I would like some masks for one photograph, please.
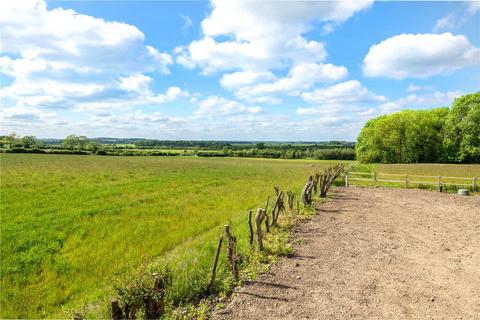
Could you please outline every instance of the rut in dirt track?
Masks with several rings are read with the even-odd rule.
[[[349,188],[341,188],[336,191],[332,201],[319,206],[317,216],[299,228],[294,234],[298,244],[293,257],[283,259],[266,274],[236,290],[233,299],[225,308],[214,315],[216,319],[423,319],[480,319],[480,197],[468,197],[417,190]]]

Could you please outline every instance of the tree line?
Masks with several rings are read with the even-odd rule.
[[[356,147],[356,156],[359,161],[365,163],[480,163],[480,91],[472,94],[465,95],[456,99],[450,108],[444,107],[427,110],[406,110],[391,114],[377,117],[368,121],[362,129],[358,137]]]
[[[355,160],[355,151],[351,142],[324,142],[312,144],[303,144],[251,142],[238,143],[215,141],[179,141],[157,140],[137,140],[135,145],[115,144],[111,142],[116,140],[109,140],[110,144],[101,144],[95,139],[90,139],[85,136],[69,135],[59,143],[55,138],[54,143],[47,143],[51,140],[42,140],[32,136],[18,137],[15,132],[7,136],[0,136],[0,147],[5,148],[4,152],[11,153],[33,153],[56,154],[88,154],[118,156],[189,156],[212,157],[243,157],[264,158],[297,159],[342,160]]]

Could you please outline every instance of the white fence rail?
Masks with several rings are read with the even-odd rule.
[[[409,188],[409,186],[422,185],[436,185],[437,191],[441,192],[444,186],[459,186],[468,188],[472,188],[473,191],[476,191],[478,187],[478,177],[461,177],[439,176],[431,176],[417,175],[401,174],[379,173],[375,172],[349,172],[345,174],[345,186],[347,187],[354,184],[355,181],[364,181],[371,182],[375,189],[382,182],[403,184],[404,188]],[[386,179],[381,177],[401,177],[404,179]],[[425,181],[420,179],[430,179],[430,181]]]

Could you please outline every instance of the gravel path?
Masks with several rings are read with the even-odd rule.
[[[294,257],[283,259],[266,274],[236,290],[232,300],[225,308],[214,315],[216,319],[480,319],[480,197],[466,197],[419,190],[349,188],[338,188],[331,202],[319,206],[317,216],[299,228],[295,234],[297,244]]]

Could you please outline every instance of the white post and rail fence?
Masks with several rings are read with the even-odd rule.
[[[356,186],[372,186],[375,188],[381,185],[386,186],[398,187],[400,185],[406,188],[415,188],[432,186],[436,188],[437,191],[442,192],[444,186],[455,186],[462,188],[470,189],[475,192],[479,189],[477,177],[461,177],[439,176],[431,176],[417,175],[401,174],[381,173],[375,172],[347,172],[344,178],[346,187],[355,185]]]

